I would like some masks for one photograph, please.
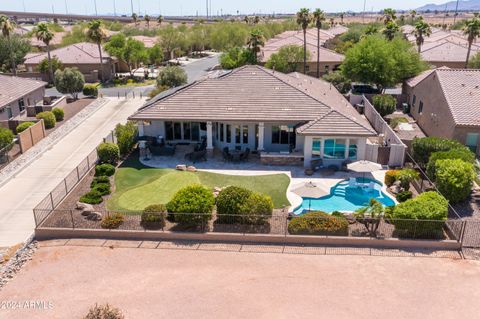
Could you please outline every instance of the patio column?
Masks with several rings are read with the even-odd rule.
[[[346,139],[345,148],[345,159],[349,159],[349,153],[350,139],[348,138]]]
[[[139,121],[137,125],[138,129],[138,136],[142,137],[143,135],[144,137],[144,123],[143,121]]]
[[[207,122],[207,150],[213,150],[213,143],[212,126],[212,122]]]
[[[259,123],[258,140],[258,146],[257,150],[259,151],[263,151],[264,149],[264,123],[262,122]]]

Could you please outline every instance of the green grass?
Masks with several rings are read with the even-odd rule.
[[[117,171],[115,175],[115,181],[116,189],[114,193],[107,202],[107,209],[114,211],[139,211],[152,204],[164,204],[168,203],[177,191],[186,186],[194,184],[201,184],[211,189],[215,187],[222,187],[231,185],[244,187],[253,191],[265,194],[271,197],[274,203],[274,208],[280,208],[284,205],[290,205],[286,196],[286,191],[289,184],[289,178],[286,174],[281,174],[257,176],[242,176],[226,175],[207,172],[198,172],[194,173],[177,171],[172,169],[163,169],[151,168],[144,166],[136,159],[139,155],[133,154],[130,158],[125,161]]]

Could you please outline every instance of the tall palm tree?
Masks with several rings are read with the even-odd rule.
[[[395,21],[396,19],[396,12],[394,9],[390,8],[387,8],[383,10],[383,20],[385,25],[386,25],[391,21]]]
[[[418,53],[421,53],[421,46],[423,45],[425,36],[428,37],[431,35],[432,31],[430,25],[423,20],[424,19],[418,19],[420,20],[415,23],[415,28],[412,32],[416,39],[416,43],[418,48]]]
[[[466,60],[465,65],[465,69],[466,67],[467,69],[470,56],[472,43],[480,36],[480,19],[476,17],[474,17],[474,18],[466,20],[465,25],[463,29],[463,33],[467,36],[468,44],[468,48]]]
[[[13,22],[8,17],[4,15],[0,15],[0,29],[2,33],[3,36],[6,37],[9,43],[10,49],[10,55],[12,66],[12,72],[15,77],[16,75],[16,63],[12,46],[11,47],[10,36],[12,32],[13,32],[14,28]]]
[[[163,23],[164,19],[162,15],[160,15],[157,17],[157,21],[158,25],[161,25]]]
[[[138,19],[138,15],[136,13],[132,13],[131,17],[136,27]]]
[[[260,17],[259,16],[255,16],[253,22],[255,25],[259,23],[260,21]]]
[[[147,13],[144,17],[144,19],[147,25],[147,29],[149,29],[150,25],[150,21],[151,19],[149,15]]]
[[[87,38],[98,45],[99,54],[100,58],[100,62],[101,68],[100,77],[102,81],[104,80],[103,69],[103,59],[102,46],[102,42],[104,42],[107,37],[107,33],[104,27],[102,21],[98,20],[93,20],[89,22],[88,27],[86,33]]]
[[[320,78],[320,30],[322,27],[322,22],[326,20],[326,18],[325,13],[321,10],[317,8],[313,13],[313,18],[315,25],[317,29],[317,78]]]
[[[340,13],[341,24],[345,23],[344,22],[344,13],[342,13],[344,12]]]
[[[49,77],[51,82],[55,81],[54,80],[53,68],[52,64],[51,57],[50,43],[54,36],[54,33],[50,31],[50,30],[47,23],[43,22],[42,22],[37,25],[37,26],[35,30],[35,35],[37,39],[41,41],[46,45],[48,58],[49,68]]]
[[[385,26],[382,32],[389,41],[392,41],[394,38],[396,33],[399,32],[400,29],[396,22],[392,21],[388,21]]]
[[[247,16],[245,16],[244,18],[244,22],[247,24],[250,24],[250,18]]]
[[[258,53],[261,51],[260,47],[263,47],[265,44],[265,38],[262,31],[259,29],[254,29],[250,34],[250,36],[247,42],[247,44],[252,52],[254,57],[254,63],[256,64],[257,63]]]
[[[307,45],[306,38],[306,31],[308,27],[312,20],[309,9],[305,8],[302,8],[296,15],[296,21],[298,25],[300,25],[303,31],[304,39],[304,62],[303,73],[306,74],[307,56],[307,52],[306,43]]]
[[[415,23],[414,22],[414,20],[417,14],[416,10],[411,10],[410,13],[411,20],[411,24]]]
[[[328,20],[330,20],[330,24],[332,28],[333,27],[335,23],[335,19],[332,17]]]

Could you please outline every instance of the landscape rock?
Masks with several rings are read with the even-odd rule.
[[[76,209],[81,210],[84,212],[92,212],[94,211],[94,207],[90,204],[79,202],[77,202],[76,205]],[[82,214],[83,216],[83,213]]]
[[[402,188],[400,184],[402,184],[398,181],[397,181],[395,182],[394,182],[392,186],[389,187],[389,191],[394,194],[397,194],[401,192],[402,190]]]
[[[88,220],[97,221],[103,220],[102,219],[102,214],[98,212],[90,212],[90,213],[87,217]]]
[[[188,166],[187,169],[188,172],[196,172],[197,171],[196,167],[192,166]]]
[[[186,171],[187,170],[187,166],[183,164],[178,165],[176,166],[176,170],[182,171]]]

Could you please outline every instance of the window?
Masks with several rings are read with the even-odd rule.
[[[220,141],[223,142],[224,142],[224,125],[222,122],[220,125]]]
[[[419,106],[418,113],[421,114],[422,114],[423,110],[423,101],[420,101]]]
[[[357,152],[358,148],[357,144],[357,140],[350,139],[349,150],[349,152],[348,159],[352,160],[356,160],[357,158]]]
[[[226,126],[226,143],[231,143],[231,126],[232,125],[228,124]]]
[[[415,107],[416,99],[416,95],[413,95],[412,106],[413,107]]]
[[[191,127],[189,122],[185,122],[184,124],[183,122],[183,139],[186,140],[190,140],[191,138]]]
[[[249,143],[248,139],[249,140],[248,136],[249,132],[248,133],[249,128],[248,125],[244,125],[243,128],[242,135],[243,133],[243,144],[247,144]]]
[[[280,130],[279,126],[272,126],[272,144],[280,144]]]
[[[200,139],[200,123],[196,122],[192,122],[191,125],[191,140],[194,141],[199,141]]]
[[[182,123],[176,122],[173,125],[173,131],[174,139],[176,140],[180,140],[182,139],[181,124]]]
[[[166,139],[167,140],[173,140],[173,122],[165,122]]]
[[[10,119],[14,116],[13,115],[11,107],[7,107],[6,109],[7,113],[7,118]]]
[[[317,156],[321,156],[321,140],[319,139],[313,139],[312,151],[312,155]]]
[[[240,144],[241,142],[241,137],[240,126],[238,125],[236,125],[234,126],[235,130],[235,142],[236,144]]]
[[[470,148],[472,151],[472,152],[476,153],[478,142],[479,137],[479,133],[467,133],[466,140],[466,146]]]
[[[188,140],[199,141],[200,139],[200,127],[199,123],[193,122],[165,122],[165,135],[166,140],[185,140],[190,141]]]
[[[326,139],[324,145],[324,158],[331,159],[344,159],[345,157],[345,146],[346,142],[345,139]]]
[[[272,144],[293,145],[295,145],[296,136],[295,135],[295,130],[293,126],[281,125],[283,126],[272,126]]]
[[[22,98],[18,100],[19,111],[22,112],[24,109],[25,111],[25,103],[23,98]]]

